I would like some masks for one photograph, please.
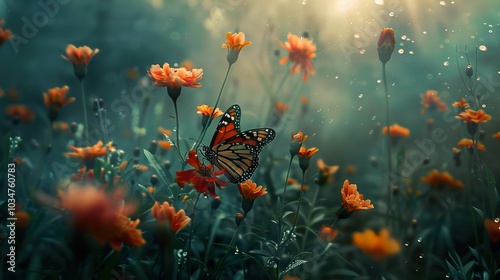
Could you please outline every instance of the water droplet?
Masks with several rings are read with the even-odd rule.
[[[333,78],[338,79],[340,77],[337,75]]]
[[[394,12],[390,12],[389,15],[391,17],[395,16],[394,15]]]
[[[419,238],[418,237],[417,242],[421,243],[419,242],[422,242],[422,238]]]
[[[500,75],[500,71],[496,71],[498,72],[496,73]]]
[[[373,122],[376,118],[376,116],[373,116],[371,119]]]
[[[361,98],[359,99],[363,98],[363,94],[362,93],[358,95],[358,98]]]
[[[376,82],[379,84],[382,82],[379,78]],[[500,71],[499,70],[499,72],[500,72]]]
[[[358,111],[361,111],[363,107],[364,106],[359,106]]]
[[[425,31],[421,32],[425,35],[427,34],[427,31]]]
[[[444,61],[443,65],[445,66],[449,66],[449,61]]]
[[[370,135],[373,134],[374,131],[372,130],[370,130],[368,134]]]
[[[415,53],[413,51],[409,51],[409,54],[412,55]]]
[[[403,49],[399,49],[398,52],[399,54],[403,54],[404,52],[404,50]]]
[[[359,39],[360,37],[360,35],[356,33],[355,35],[354,33],[354,38],[355,38]]]
[[[483,51],[487,51],[487,47],[484,45],[480,45],[479,48],[479,50]]]
[[[306,5],[307,4],[307,0],[302,0],[302,5]]]
[[[439,4],[443,6],[447,5],[446,4],[446,2],[444,1],[440,1]]]
[[[408,36],[405,35],[401,36],[402,41],[403,40],[406,40],[408,38],[406,37]]]
[[[488,33],[492,34],[493,32],[493,30],[488,30]]]
[[[426,77],[428,80],[432,80],[434,78],[432,74],[427,74]]]
[[[495,223],[499,223],[500,222],[500,218],[495,218],[494,221]]]
[[[404,244],[407,248],[410,244],[410,242],[407,242]]]
[[[486,104],[482,104],[481,106],[482,108],[486,108]]]
[[[424,258],[424,254],[420,254],[422,255],[419,255],[419,259],[423,259]]]
[[[361,54],[365,54],[366,50],[364,49],[362,49],[358,52]]]

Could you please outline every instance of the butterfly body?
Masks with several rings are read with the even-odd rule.
[[[204,146],[203,151],[205,158],[220,169],[225,171],[226,177],[233,183],[239,183],[248,180],[255,171],[258,165],[258,156],[263,147],[268,144],[275,138],[276,134],[274,130],[270,128],[261,128],[253,129],[241,132],[240,128],[241,110],[239,105],[232,105],[221,118],[211,142],[210,146]]]

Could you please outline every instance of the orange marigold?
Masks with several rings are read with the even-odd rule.
[[[88,233],[96,237],[100,243],[109,243],[114,250],[119,250],[124,243],[137,247],[146,243],[142,236],[142,231],[136,227],[141,223],[139,219],[132,221],[126,216],[134,210],[130,207],[124,207],[119,201],[114,201],[105,194],[104,190],[89,186],[70,185],[66,191],[60,191],[59,194],[61,201],[61,207],[71,213],[74,218],[75,226],[79,229],[83,229]]]
[[[280,64],[284,64],[289,61],[291,61],[292,65],[290,69],[290,73],[291,75],[300,73],[302,71],[303,73],[302,80],[307,83],[309,75],[315,75],[315,70],[313,65],[312,60],[316,55],[315,53],[317,49],[315,45],[312,41],[307,38],[300,38],[297,36],[292,34],[288,34],[287,38],[288,42],[279,42],[282,48],[288,51],[288,55],[280,60]]]
[[[497,140],[500,140],[500,132],[497,132],[493,134],[493,138]]]
[[[48,90],[48,93],[43,92],[43,96],[44,102],[47,108],[50,108],[56,110],[60,110],[60,108],[74,101],[75,99],[74,97],[70,97],[66,100],[66,95],[69,89],[70,88],[66,85],[61,88],[59,87],[55,87]]]
[[[452,189],[460,189],[464,188],[464,183],[461,181],[454,178],[447,172],[441,172],[441,174],[438,170],[434,169],[427,174],[427,176],[421,178],[421,182],[427,183],[432,187],[439,188],[448,187]]]
[[[496,218],[493,220],[491,220],[487,218],[484,223],[485,225],[485,227],[490,237],[490,239],[492,242],[493,243],[498,243],[500,240],[500,218]]]
[[[329,183],[333,181],[333,177],[330,175],[332,175],[338,171],[339,167],[338,165],[332,166],[330,166],[326,165],[322,159],[318,159],[317,162],[317,166],[319,170],[319,174],[317,182],[318,185],[323,185],[327,183]]]
[[[290,146],[290,154],[293,156],[297,155],[300,151],[302,144],[306,141],[308,137],[307,135],[303,135],[303,133],[299,131],[298,133],[294,135],[292,132],[292,138]]]
[[[465,123],[475,123],[486,122],[490,120],[491,120],[491,115],[487,114],[484,110],[480,109],[481,110],[475,111],[470,109],[466,109],[464,112],[460,112],[458,116],[456,116],[457,119],[461,119]]]
[[[2,27],[4,24],[4,20],[1,20],[0,18],[0,46],[5,42],[13,38],[12,32],[8,29],[3,29]]]
[[[410,130],[397,124],[396,124],[389,126],[389,133],[392,138],[396,138],[409,137],[410,135]],[[387,127],[383,127],[382,132],[383,134],[387,134],[388,130]]]
[[[470,107],[469,103],[465,102],[465,98],[461,98],[461,100],[457,102],[455,102],[451,105],[454,107],[461,108],[462,110],[469,109]]]
[[[224,113],[218,108],[215,109],[215,113],[214,111],[214,108],[209,106],[205,104],[202,105],[198,106],[197,107],[197,114],[201,114],[201,115],[214,118],[222,116]]]
[[[428,90],[425,94],[421,94],[421,102],[424,107],[421,112],[422,114],[424,113],[426,109],[434,110],[437,109],[442,112],[444,112],[448,109],[447,105],[443,102],[441,100],[439,96],[438,97],[438,92],[434,90]]]
[[[458,147],[463,148],[476,148],[476,146],[473,140],[472,139],[462,138],[457,144]],[[485,151],[485,145],[481,143],[477,143],[477,150],[480,151]]]
[[[34,117],[35,116],[33,111],[28,107],[24,105],[18,104],[12,104],[14,105],[9,105],[6,109],[6,115],[15,120],[19,120],[23,122],[29,122],[33,121]]]
[[[87,46],[76,47],[71,44],[66,47],[66,56],[62,55],[62,58],[72,63],[74,70],[75,75],[78,79],[82,80],[86,76],[87,70],[87,66],[91,59],[95,55],[99,52],[99,49],[95,49],[93,50]]]
[[[75,152],[71,152],[65,153],[66,158],[67,157],[73,157],[85,159],[93,159],[96,157],[107,155],[108,152],[102,141],[99,141],[98,143],[93,146],[90,147],[78,148],[71,145],[68,147]]]
[[[257,184],[250,180],[247,180],[243,182],[238,184],[238,187],[239,191],[243,198],[242,203],[242,208],[246,214],[247,213],[253,208],[253,206],[255,199],[264,195],[267,194],[267,190],[261,186],[257,186]]]
[[[364,210],[373,209],[375,205],[371,204],[371,200],[364,200],[364,196],[357,191],[357,184],[350,184],[349,180],[345,180],[343,186],[341,190],[342,200],[342,204],[343,208],[349,212]]]
[[[334,240],[337,236],[338,235],[338,231],[328,226],[322,225],[319,234],[320,238],[326,241],[326,242],[330,242]]]
[[[203,75],[203,69],[194,69],[190,71],[183,67],[177,68],[171,68],[168,63],[164,63],[161,68],[159,64],[151,65],[150,69],[147,73],[152,80],[154,86],[159,87],[167,87],[173,89],[179,89],[182,87],[198,88],[202,86],[199,82]]]
[[[245,41],[245,34],[242,32],[237,33],[233,34],[231,32],[227,32],[226,35],[226,43],[222,44],[222,48],[224,48],[228,50],[227,56],[227,60],[230,65],[236,62],[238,58],[239,54],[243,48],[251,44],[251,42],[247,41]]]
[[[156,201],[153,207],[152,206],[151,212],[152,216],[158,221],[168,221],[172,229],[175,233],[179,231],[187,225],[191,220],[187,215],[186,217],[185,211],[182,209],[176,212],[174,207],[167,202],[165,202],[161,205]]]
[[[373,230],[369,229],[362,232],[355,232],[353,235],[353,242],[356,246],[367,254],[378,260],[395,254],[400,253],[401,247],[397,240],[393,239],[390,235],[389,230],[384,228],[380,230],[377,235]]]

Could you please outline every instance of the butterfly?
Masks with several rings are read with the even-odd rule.
[[[233,183],[240,183],[249,179],[255,171],[259,163],[258,156],[264,146],[270,143],[276,137],[276,132],[270,128],[261,128],[253,129],[241,132],[240,128],[241,110],[239,105],[232,105],[225,113],[219,122],[216,130],[211,141],[210,146],[203,146],[203,153],[205,158],[220,169],[225,171],[225,176]]]

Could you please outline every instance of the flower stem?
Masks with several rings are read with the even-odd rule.
[[[208,128],[213,120],[213,118],[214,114],[219,102],[224,88],[230,71],[232,64],[229,64],[222,84],[215,104],[213,108],[212,116],[210,116],[207,123],[200,134],[199,138],[196,142],[195,147],[194,149],[197,150],[202,142]]]
[[[214,273],[214,279],[219,279],[221,271],[224,266],[224,263],[229,253],[233,246],[240,229],[242,223],[246,217],[246,212],[243,216],[243,218],[237,228],[232,238],[224,256],[218,263],[216,267],[216,269]]]
[[[294,156],[292,156],[289,162],[287,173],[286,175],[284,189],[280,206],[280,214],[278,220],[278,228],[277,247],[278,247],[276,251],[277,253],[276,260],[277,258],[277,265],[276,278],[278,278],[280,269],[281,259],[281,254],[282,250],[281,243],[282,228],[283,218],[283,210],[284,212],[286,194],[287,184],[290,172],[291,166]]]
[[[392,182],[391,178],[392,174],[392,165],[391,146],[390,123],[390,116],[389,103],[390,97],[387,83],[386,72],[386,65],[384,62],[382,66],[383,81],[385,93],[386,103],[386,113],[387,135],[387,156],[388,160],[387,181],[388,179],[387,186],[387,205],[386,220],[386,224],[388,224],[389,218],[392,212]]]
[[[85,141],[90,141],[88,133],[89,128],[88,125],[88,121],[86,103],[87,101],[85,92],[84,87],[84,83],[83,79],[80,79],[81,92],[82,96],[83,108],[84,117],[85,131]]]
[[[306,219],[306,223],[308,223],[311,221],[312,217],[311,218],[312,211],[313,209],[319,193],[319,190],[320,186],[318,185],[317,184],[316,188],[311,205],[307,220]],[[304,236],[301,248],[302,251],[304,251],[306,245],[309,232],[309,231],[308,227],[306,227]],[[306,225],[309,226],[309,224]]]
[[[295,229],[298,219],[299,213],[301,206],[302,199],[303,195],[303,189],[305,177],[305,171],[303,171],[302,174],[302,178],[301,187],[300,191],[298,204],[292,227],[289,234],[287,239],[286,239],[285,243],[289,241]]]
[[[191,254],[191,250],[192,240],[194,229],[194,225],[196,209],[197,204],[201,195],[201,193],[198,195],[193,207],[193,213],[191,219],[191,225],[188,243],[187,257],[188,267],[187,265],[187,270],[188,276],[191,266],[191,259],[190,261]]]
[[[180,135],[179,121],[178,112],[177,103],[176,99],[173,99],[174,108],[175,112],[176,126],[176,144],[177,148],[176,148],[179,158],[183,163],[185,162],[183,158],[182,154],[180,150],[180,138],[179,133]]]

